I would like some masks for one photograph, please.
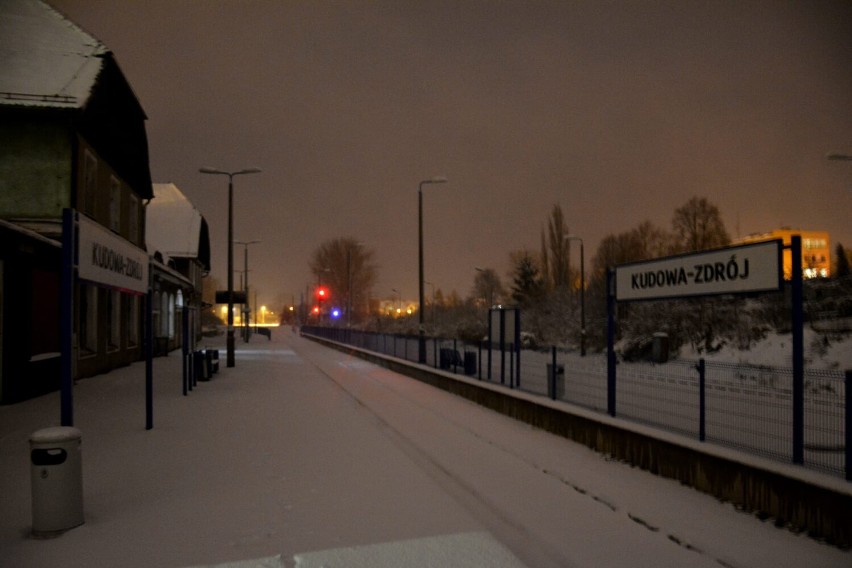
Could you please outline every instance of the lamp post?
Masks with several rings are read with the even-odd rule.
[[[393,302],[392,305],[392,313],[398,315],[400,311],[401,298],[401,294],[399,290],[392,288],[392,292],[397,295],[397,301],[396,308],[393,308]],[[397,317],[396,315],[393,317]]]
[[[243,310],[243,333],[244,341],[248,342],[250,338],[249,326],[250,324],[250,313],[249,290],[248,245],[260,243],[260,240],[254,240],[250,241],[234,241],[235,244],[239,244],[244,246],[244,285],[243,289],[245,293],[245,304]]]
[[[352,299],[353,278],[352,261],[352,252],[353,248],[360,250],[363,243],[359,242],[347,243],[347,271],[348,275],[347,294],[347,329],[351,329]]]
[[[418,188],[418,241],[419,245],[418,249],[419,255],[419,305],[418,309],[419,325],[419,353],[418,362],[422,364],[426,364],[426,349],[423,306],[424,308],[424,266],[423,243],[423,217],[422,194],[423,186],[427,184],[432,184],[447,183],[447,178],[438,176],[427,180],[421,181]]]
[[[431,319],[431,323],[433,330],[433,334],[435,331],[435,326],[436,322],[435,313],[435,286],[433,282],[427,281],[424,283],[430,285],[431,289],[431,310],[432,314]]]
[[[576,240],[580,242],[580,253],[581,275],[580,297],[581,305],[581,356],[586,356],[586,338],[584,293],[585,287],[584,264],[584,247],[583,238],[571,235],[568,235],[564,238],[569,241],[572,240]]]
[[[228,172],[214,168],[202,167],[198,171],[203,174],[224,175],[228,176],[228,236],[227,249],[228,257],[227,278],[228,288],[227,292],[228,302],[228,317],[226,367],[235,367],[235,341],[234,336],[233,299],[233,177],[237,175],[260,173],[261,169],[255,168],[245,169],[233,172]]]

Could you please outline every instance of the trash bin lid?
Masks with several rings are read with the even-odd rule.
[[[72,427],[59,426],[42,429],[35,432],[30,436],[30,442],[35,443],[46,443],[65,442],[82,439],[82,433],[79,429]]]

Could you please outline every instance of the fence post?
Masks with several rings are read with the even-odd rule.
[[[706,438],[706,381],[706,365],[705,361],[702,357],[698,362],[699,382],[699,440],[703,442]]]
[[[793,464],[804,464],[804,379],[803,336],[803,293],[802,270],[802,240],[800,235],[792,235],[791,240],[792,272],[791,286],[792,320],[792,343],[793,381],[792,399],[793,407],[792,411],[793,427]]]
[[[852,481],[852,370],[846,370],[845,375],[845,477],[847,481]]]
[[[514,387],[514,383],[516,378],[515,375],[515,367],[514,363],[515,359],[515,348],[513,344],[510,351],[509,363],[510,365],[509,381],[509,385],[510,389]]]
[[[616,358],[614,349],[615,327],[615,270],[611,268],[607,270],[607,408],[608,414],[614,417],[616,414]]]
[[[457,361],[458,357],[456,356],[458,352],[457,351],[457,339],[453,338],[453,351],[452,355],[453,365],[453,373],[457,373]]]
[[[556,347],[554,344],[551,349],[551,356],[552,362],[549,375],[548,373],[548,391],[551,395],[551,400],[556,400],[556,376],[557,354]]]

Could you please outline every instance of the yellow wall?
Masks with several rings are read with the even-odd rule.
[[[787,229],[778,229],[771,232],[751,235],[736,240],[735,243],[739,244],[764,241],[774,239],[782,239],[784,245],[790,245],[792,235],[800,235],[802,239],[802,262],[804,278],[829,277],[831,270],[831,257],[829,233],[822,231],[807,231]],[[786,248],[783,252],[783,266],[785,279],[791,279],[792,271],[792,259],[790,250]]]

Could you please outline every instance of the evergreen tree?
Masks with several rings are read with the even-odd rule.
[[[518,254],[514,255],[513,262],[511,295],[514,302],[521,307],[525,308],[529,307],[541,299],[543,291],[543,285],[542,278],[534,258],[528,251],[523,251]]]
[[[834,275],[839,278],[848,277],[850,274],[850,265],[849,258],[842,244],[838,243],[836,249],[836,267]]]

